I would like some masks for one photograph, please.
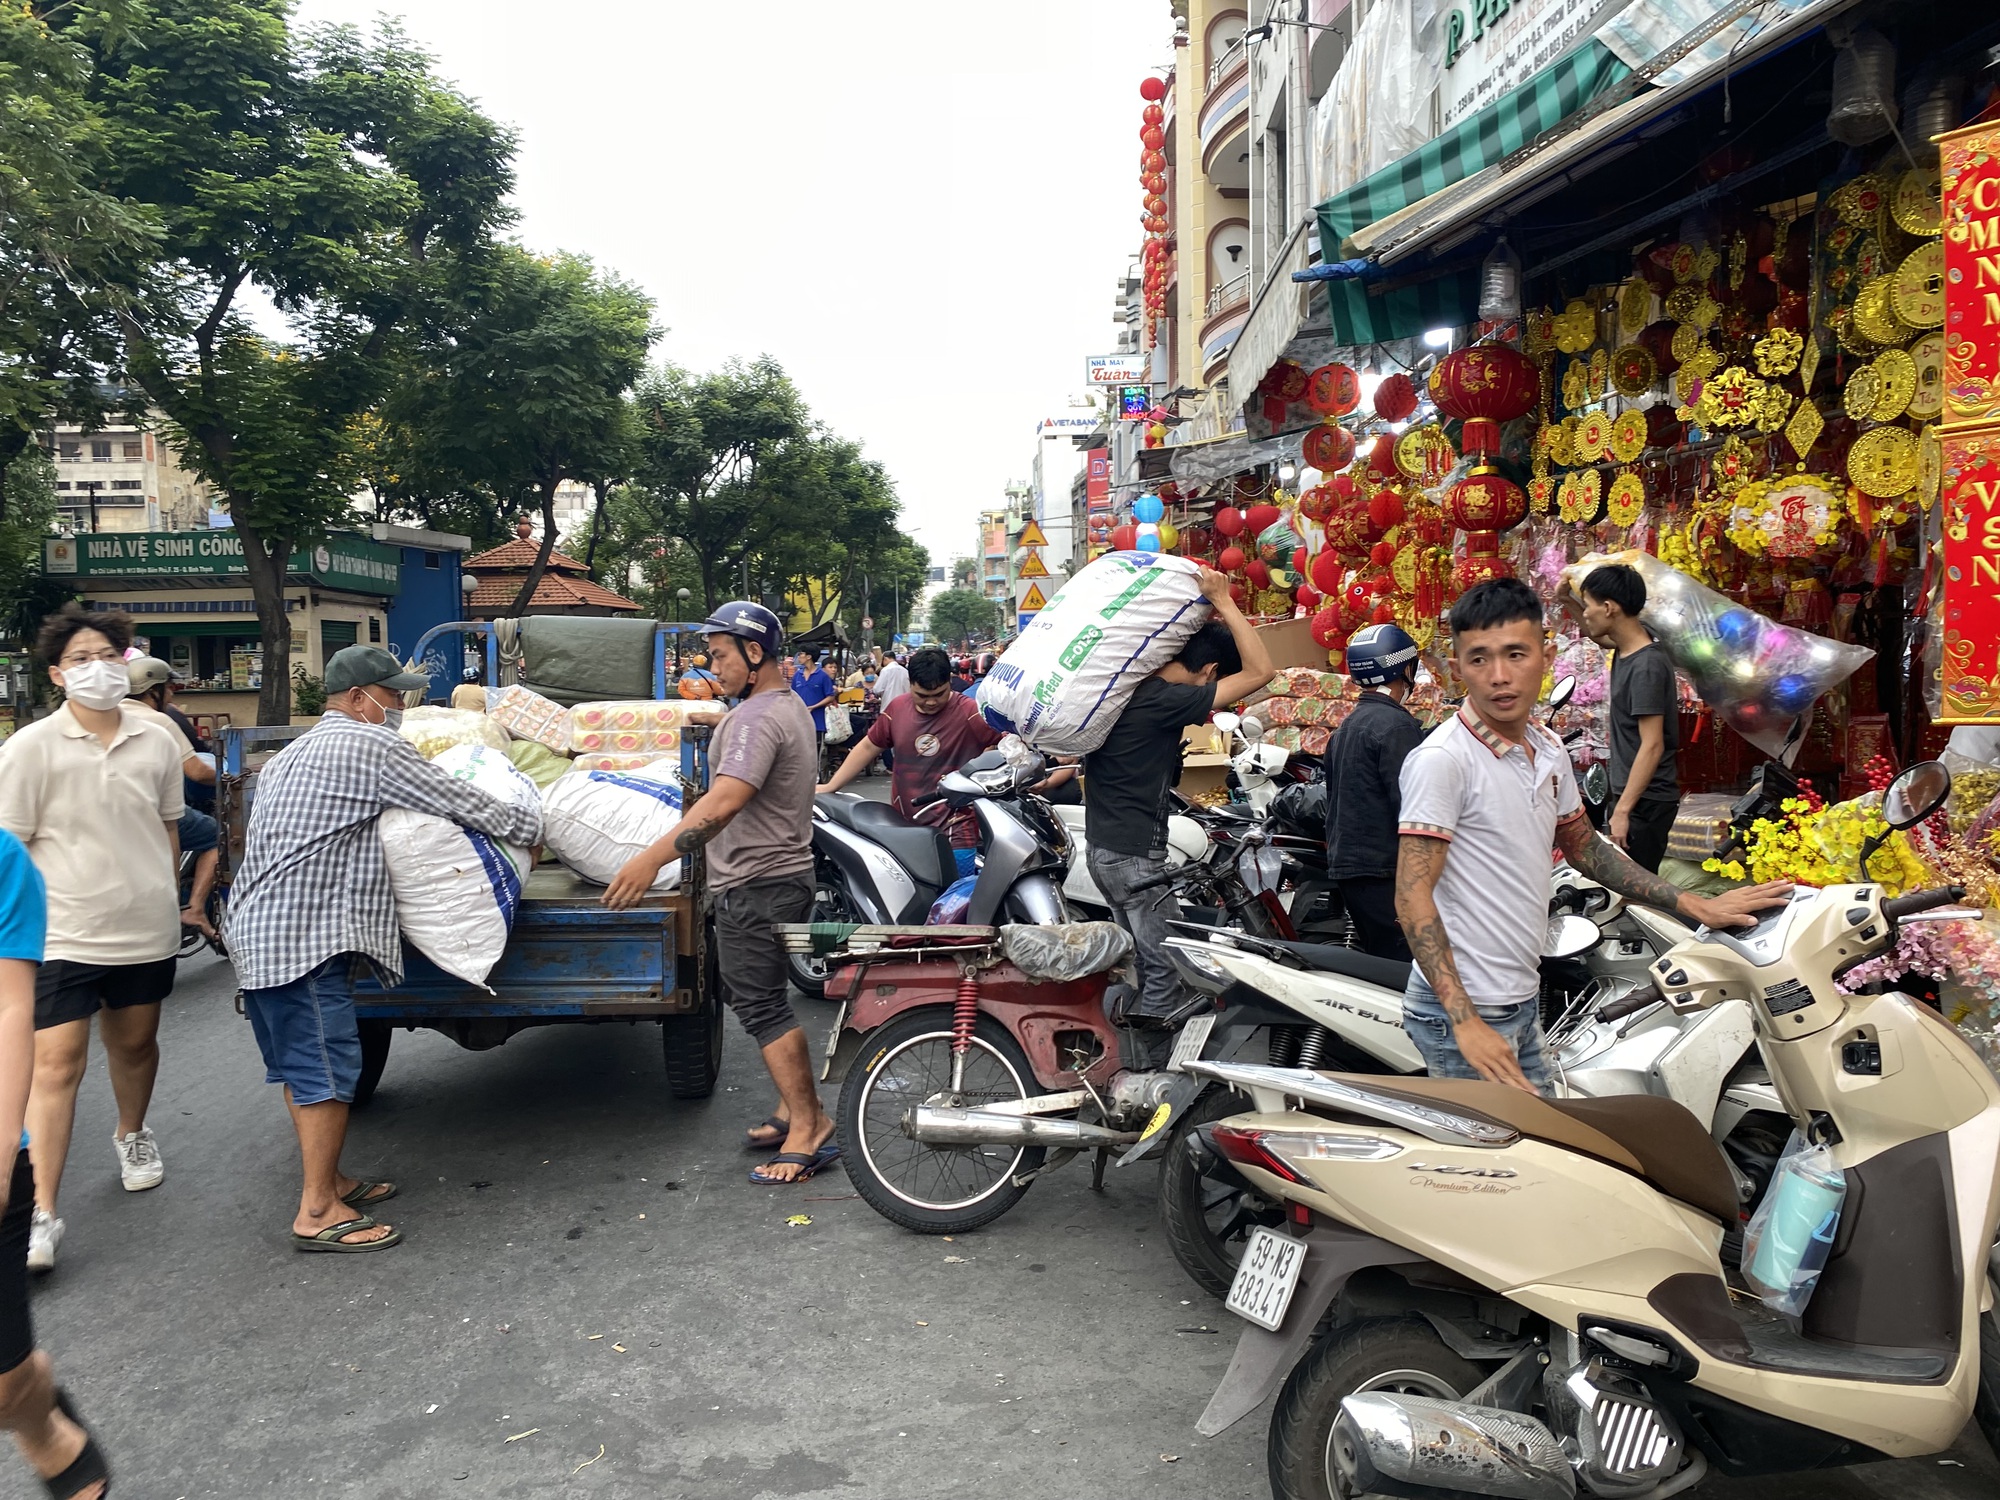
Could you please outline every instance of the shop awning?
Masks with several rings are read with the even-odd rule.
[[[158,638],[219,637],[259,638],[260,628],[255,615],[230,619],[207,618],[185,621],[146,616],[135,617],[135,629],[138,634]]]
[[[1433,269],[1412,258],[1420,251],[1444,252],[1597,169],[1641,140],[1677,124],[1679,107],[1719,83],[1725,69],[1736,71],[1818,29],[1856,0],[1786,0],[1777,17],[1729,51],[1726,61],[1677,67],[1661,76],[1673,81],[1660,87],[1634,79],[1634,71],[1598,39],[1589,42],[1411,155],[1319,207],[1323,255],[1357,257],[1353,268],[1327,284],[1334,329],[1343,342],[1362,343],[1412,336],[1431,328],[1466,325],[1476,318],[1478,275],[1476,262]],[[1619,103],[1603,97],[1621,85],[1643,91]],[[1600,112],[1553,135],[1595,104]],[[1713,5],[1706,20],[1724,19]]]

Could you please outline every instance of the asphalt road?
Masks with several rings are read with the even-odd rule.
[[[162,1078],[153,1118],[169,1169],[161,1189],[124,1195],[104,1144],[113,1116],[99,1056],[83,1089],[60,1266],[36,1293],[40,1335],[119,1470],[118,1494],[155,1500],[313,1495],[375,1497],[596,1495],[744,1500],[793,1497],[887,1500],[990,1491],[1019,1500],[1138,1496],[1265,1497],[1263,1414],[1208,1442],[1192,1426],[1232,1352],[1232,1319],[1179,1275],[1156,1228],[1153,1173],[1115,1174],[1096,1196],[1081,1164],[1040,1182],[1008,1218],[956,1243],[908,1235],[876,1217],[836,1171],[788,1191],[751,1185],[739,1135],[770,1103],[752,1048],[732,1024],[721,1089],[704,1104],[674,1103],[663,1088],[657,1030],[649,1026],[550,1027],[476,1055],[428,1033],[399,1034],[376,1104],[357,1117],[348,1166],[404,1185],[390,1215],[408,1237],[395,1251],[358,1257],[295,1255],[285,1239],[296,1191],[294,1146],[276,1089],[265,1086],[248,1025],[233,1013],[229,966],[206,956],[187,966],[164,1019]],[[1741,1500],[1967,1500],[2000,1492],[2000,1465],[1971,1432],[1947,1457],[1752,1485],[1713,1483],[1699,1493]],[[22,1466],[0,1458],[0,1498],[37,1495]],[[800,1001],[816,1031],[827,1008]]]

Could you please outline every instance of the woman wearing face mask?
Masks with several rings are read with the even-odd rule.
[[[436,768],[395,732],[401,726],[403,693],[429,684],[379,647],[356,645],[337,652],[326,666],[327,711],[318,725],[277,754],[262,770],[226,923],[228,945],[270,1082],[282,1084],[303,1157],[304,1186],[291,1229],[296,1250],[351,1253],[389,1249],[401,1235],[371,1212],[398,1192],[391,1182],[361,1180],[340,1171],[339,1159],[362,1062],[352,996],[352,973],[358,960],[371,961],[387,986],[403,977],[395,902],[375,822],[383,807],[396,806],[443,817],[517,846],[540,844],[540,810],[504,803]]]
[[[51,1270],[64,1227],[56,1212],[80,1083],[86,1067],[92,1019],[97,1018],[120,1114],[114,1139],[124,1188],[133,1192],[158,1185],[164,1168],[146,1118],[157,1070],[160,1003],[172,989],[179,931],[177,827],[184,805],[179,769],[184,750],[168,730],[123,706],[130,684],[124,655],[132,640],[132,621],[122,611],[91,612],[73,603],[45,620],[36,646],[66,700],[54,713],[0,742],[0,825],[25,844],[48,889],[46,957],[36,976],[34,1074],[27,1109],[37,1202],[30,1230],[29,1266]]]

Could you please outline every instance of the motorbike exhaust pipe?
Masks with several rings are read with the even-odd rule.
[[[955,1146],[991,1145],[1071,1147],[1128,1147],[1141,1139],[1139,1131],[1120,1131],[1080,1121],[1005,1114],[986,1110],[917,1106],[905,1111],[901,1128],[909,1138],[928,1144]]]
[[[1499,1409],[1415,1396],[1368,1392],[1344,1397],[1334,1431],[1332,1455],[1349,1493],[1416,1494],[1427,1489],[1499,1497],[1503,1500],[1575,1500],[1575,1475],[1556,1436],[1535,1418]]]

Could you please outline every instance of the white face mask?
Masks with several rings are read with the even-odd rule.
[[[383,716],[379,720],[368,717],[364,708],[362,722],[377,724],[394,732],[399,731],[404,717],[404,710],[400,708],[388,709],[370,695],[363,693],[363,702],[372,707]]]
[[[69,668],[62,668],[62,687],[67,697],[89,709],[104,711],[116,709],[129,693],[130,679],[127,663],[94,660]]]

